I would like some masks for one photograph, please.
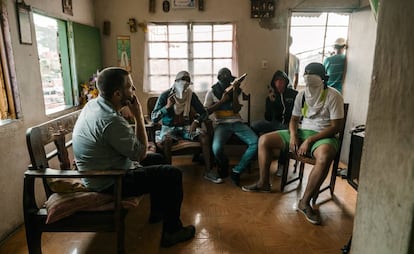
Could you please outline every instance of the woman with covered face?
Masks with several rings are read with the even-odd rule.
[[[304,90],[300,91],[296,97],[291,119],[289,125],[289,130],[281,130],[262,135],[259,140],[259,150],[258,155],[259,159],[260,177],[258,181],[254,184],[242,187],[243,190],[249,192],[271,192],[271,186],[269,180],[269,168],[274,153],[278,154],[289,149],[299,155],[307,155],[315,158],[316,162],[310,174],[306,188],[302,198],[297,204],[297,211],[301,212],[310,223],[317,224],[321,223],[320,214],[314,211],[310,204],[310,200],[315,192],[319,191],[320,186],[327,175],[330,165],[339,149],[339,142],[335,135],[340,129],[344,120],[344,103],[341,94],[336,90],[327,86],[328,75],[326,75],[324,66],[319,63],[311,63],[305,67],[304,78],[306,86]],[[303,117],[300,129],[299,124],[301,117]]]
[[[161,93],[151,114],[151,118],[153,122],[157,122],[161,121],[162,125],[160,135],[157,139],[159,139],[163,146],[170,146],[175,142],[182,140],[200,141],[202,145],[203,153],[205,164],[205,171],[204,178],[215,183],[222,183],[223,181],[212,169],[210,138],[206,133],[199,128],[201,123],[208,118],[208,114],[206,110],[196,94],[190,89],[191,81],[190,74],[186,71],[180,71],[176,76],[174,83],[169,89]],[[193,121],[191,121],[190,114],[191,108],[193,108],[197,114]]]

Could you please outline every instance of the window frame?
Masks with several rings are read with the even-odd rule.
[[[321,49],[321,59],[320,63],[324,64],[323,63],[326,57],[328,57],[330,52],[326,50],[332,46],[333,41],[327,39],[326,37],[328,29],[334,27],[346,27],[344,26],[332,25],[328,25],[329,14],[345,14],[349,15],[347,27],[347,34],[343,38],[347,39],[349,32],[349,23],[352,13],[351,11],[347,10],[320,10],[316,11],[302,10],[290,10],[289,14],[288,27],[289,27],[288,32],[288,39],[292,34],[292,18],[295,13],[312,16],[313,15],[322,14],[326,13],[327,15],[325,24],[323,25],[324,29],[324,36],[322,45],[317,49]],[[303,61],[299,56],[300,61],[299,74],[299,78],[298,87],[304,87],[303,78],[303,71],[305,66],[311,62],[307,61]],[[285,67],[286,73],[289,73],[289,58],[290,48],[287,42],[286,53]],[[307,25],[306,27],[321,27],[321,25],[311,26]],[[297,56],[300,53],[292,53]],[[296,41],[293,37],[293,43]],[[298,25],[293,27],[299,27]],[[317,50],[316,48],[312,50]]]
[[[64,101],[62,105],[49,109],[48,110],[46,106],[44,94],[43,94],[45,109],[45,114],[50,115],[77,106],[78,101],[77,96],[77,91],[78,91],[74,76],[75,66],[76,68],[73,58],[73,38],[71,34],[72,28],[72,22],[67,20],[52,16],[36,10],[32,13],[55,20],[57,24],[58,36],[57,34],[58,46],[59,60],[61,64],[61,71],[63,91],[64,91],[63,98]],[[35,39],[37,42],[36,29],[36,25],[35,21],[33,21],[35,32]],[[43,80],[43,75],[40,69],[39,69],[42,78]],[[38,67],[40,68],[40,62]],[[43,91],[43,85],[42,88]]]
[[[176,73],[171,73],[170,63],[174,60],[182,60],[187,61],[187,67],[185,70],[189,71],[192,76],[192,81],[197,81],[197,77],[203,77],[209,80],[208,86],[206,87],[200,84],[192,88],[197,92],[206,92],[211,85],[215,82],[218,70],[214,65],[215,60],[229,61],[229,66],[220,66],[230,68],[237,71],[237,64],[236,60],[237,58],[235,34],[236,30],[236,24],[233,22],[152,22],[147,25],[162,26],[166,26],[167,35],[167,40],[160,40],[150,41],[149,33],[147,33],[145,41],[145,49],[146,54],[145,59],[145,73],[146,81],[145,79],[143,90],[148,93],[160,93],[166,89],[156,89],[151,83],[151,77],[155,76],[163,76],[168,78],[169,82],[168,86],[173,84]],[[169,57],[170,51],[169,49],[167,53],[168,57],[151,57],[149,52],[151,43],[165,43],[168,45],[175,43],[186,43],[187,49],[187,57],[180,58],[174,57]],[[177,25],[186,26],[187,36],[187,40],[169,40],[169,26],[175,26]],[[215,40],[214,37],[215,32],[213,26],[227,25],[231,26],[231,38],[227,40]],[[194,40],[194,26],[211,26],[211,40]],[[151,64],[151,60],[164,60],[168,61],[168,74],[152,74],[150,68]],[[211,43],[211,53],[210,57],[194,57],[194,43]],[[231,53],[229,57],[218,57],[213,55],[214,49],[214,44],[219,43],[228,43],[231,42]],[[195,60],[206,60],[210,61],[211,69],[211,73],[199,74],[194,74],[195,64]]]
[[[0,127],[1,126],[19,118],[21,114],[21,110],[19,102],[19,96],[17,92],[17,86],[15,68],[10,31],[10,25],[8,21],[8,15],[7,11],[6,4],[2,2],[0,8],[1,15],[0,26],[0,63],[1,67],[0,80],[0,88],[2,91],[0,94],[3,94],[4,99],[0,99]],[[3,102],[6,108],[4,110],[1,105]]]

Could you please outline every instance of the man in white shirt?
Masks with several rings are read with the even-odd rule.
[[[269,133],[261,136],[259,142],[259,151],[258,156],[259,160],[260,176],[259,180],[254,184],[242,187],[243,191],[254,192],[270,192],[269,169],[272,158],[272,151],[280,155],[281,152],[289,150],[295,152],[299,155],[305,155],[315,157],[316,163],[309,176],[308,183],[302,198],[297,205],[297,210],[304,214],[307,220],[314,224],[320,224],[321,220],[320,215],[314,211],[310,204],[310,200],[315,192],[318,191],[329,170],[330,165],[339,149],[339,142],[335,135],[340,129],[344,120],[344,105],[342,96],[338,91],[327,86],[327,81],[329,77],[325,74],[325,69],[323,65],[319,63],[311,63],[305,67],[304,78],[306,86],[304,90],[300,91],[296,98],[291,120],[289,124],[289,130],[283,130]],[[303,117],[301,129],[299,127],[300,117]]]

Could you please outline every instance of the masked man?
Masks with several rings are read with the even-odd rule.
[[[328,77],[325,73],[325,69],[323,65],[319,63],[311,63],[305,67],[304,79],[306,86],[304,90],[300,91],[296,97],[291,119],[289,125],[289,130],[281,130],[265,134],[260,137],[259,144],[259,157],[260,179],[254,184],[242,187],[243,191],[254,192],[270,192],[269,173],[270,164],[274,154],[280,154],[283,150],[288,149],[300,155],[312,156],[316,159],[316,163],[313,168],[310,174],[306,188],[302,198],[297,205],[297,211],[301,212],[306,218],[310,222],[314,224],[321,224],[321,219],[319,213],[315,212],[311,206],[310,201],[314,193],[319,191],[320,186],[327,175],[330,166],[339,148],[339,142],[335,135],[339,132],[344,120],[344,106],[343,99],[339,92],[326,84]],[[298,128],[301,116],[303,117],[301,128]]]
[[[212,170],[211,153],[210,138],[200,127],[201,122],[207,119],[208,115],[206,110],[196,94],[190,88],[191,81],[190,74],[186,71],[180,71],[177,75],[174,83],[171,88],[163,92],[159,97],[151,114],[151,118],[153,122],[157,122],[161,121],[162,125],[159,137],[155,137],[164,148],[164,151],[168,151],[172,144],[180,140],[200,141],[202,145],[203,153],[205,164],[205,171],[204,178],[214,183],[221,183],[224,181]],[[195,111],[196,115],[194,118],[189,115],[194,112],[191,109]]]
[[[227,89],[235,79],[228,68],[221,68],[218,73],[218,82],[207,92],[204,105],[207,109],[209,114],[214,113],[216,125],[214,133],[213,142],[212,146],[214,155],[219,167],[219,175],[224,178],[228,176],[229,161],[228,157],[224,154],[224,146],[233,134],[237,136],[248,146],[239,162],[231,171],[231,179],[235,185],[239,186],[241,173],[247,168],[257,153],[257,136],[251,128],[242,122],[242,119],[239,113],[241,106],[239,102],[239,96],[241,96],[240,83],[233,84],[233,89]]]

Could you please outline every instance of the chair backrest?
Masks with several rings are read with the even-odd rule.
[[[242,92],[242,103],[244,106],[246,102],[247,104],[247,119],[244,119],[249,126],[250,126],[251,120],[251,96],[250,94],[246,94],[243,90]]]
[[[154,96],[153,97],[149,97],[147,101],[147,114],[150,118],[151,116],[151,114],[153,110],[158,99],[158,97]]]
[[[65,135],[70,135],[79,116],[81,109],[63,116],[30,128],[26,131],[26,142],[31,162],[30,169],[39,170],[43,170],[49,167],[50,161],[54,158],[59,159],[60,169],[71,169],[71,163],[66,149],[72,145],[71,140],[67,142],[65,140]],[[46,194],[49,197],[53,192],[50,188],[46,179],[42,179]]]

